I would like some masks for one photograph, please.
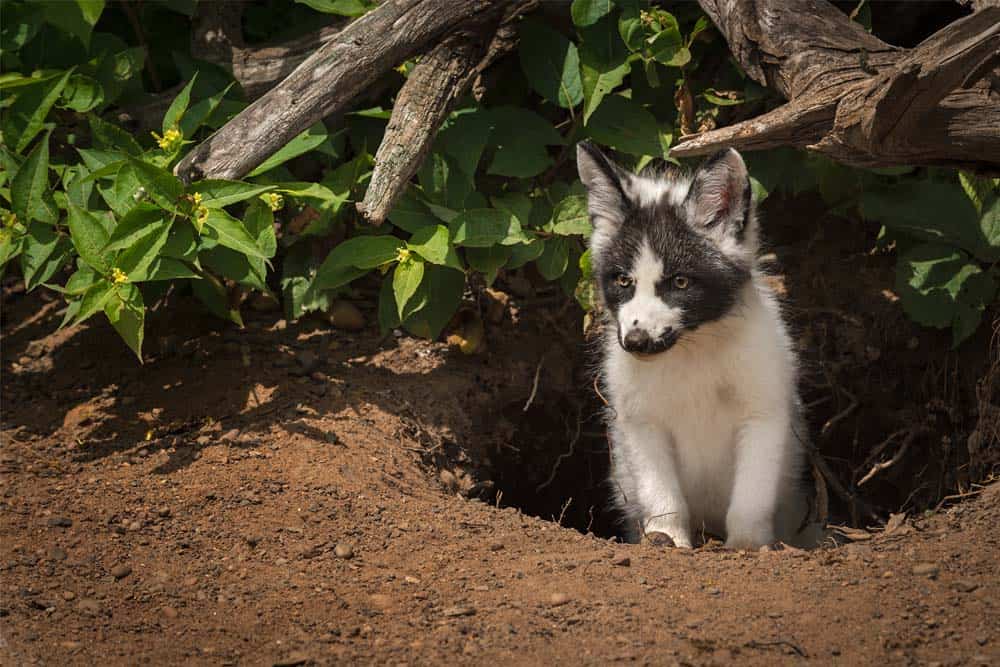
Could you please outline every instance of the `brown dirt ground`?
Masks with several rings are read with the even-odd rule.
[[[975,486],[990,458],[966,453],[965,439],[986,421],[987,330],[970,351],[948,352],[947,335],[917,330],[882,290],[891,285],[892,258],[869,253],[870,230],[824,239],[825,222],[773,230],[804,360],[803,394],[812,407],[812,431],[834,470],[849,482],[872,447],[905,424],[926,428],[909,458],[872,481],[863,498],[880,518],[902,506],[917,511],[960,489],[975,496],[932,513],[914,512],[900,528],[855,532],[851,543],[816,551],[726,552],[713,544],[688,552],[615,543],[613,517],[602,510],[607,453],[579,337],[579,314],[558,312],[560,300],[546,294],[524,295],[487,334],[487,352],[467,357],[441,343],[336,331],[316,320],[286,325],[277,313],[252,313],[246,330],[226,329],[176,307],[151,321],[146,366],[139,368],[105,323],[56,333],[58,302],[8,289],[4,297],[0,535],[0,660],[5,664],[115,664],[542,663],[769,664],[775,663],[1000,665],[1000,485]],[[873,528],[879,522],[832,492],[833,519]],[[529,410],[523,410],[537,371],[540,386]],[[835,277],[850,274],[850,288],[837,289]]]

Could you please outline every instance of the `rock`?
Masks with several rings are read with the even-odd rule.
[[[67,528],[72,526],[73,524],[72,520],[67,517],[61,516],[51,516],[47,521],[48,526],[53,527]]]
[[[448,618],[470,616],[475,615],[476,611],[473,607],[467,606],[451,606],[453,607],[448,607],[442,610],[442,615]]]
[[[174,608],[170,606],[165,606],[160,610],[163,616],[169,619],[176,619],[178,616],[178,611]]]
[[[975,591],[980,586],[977,582],[969,580],[957,580],[952,583],[951,587],[958,592],[967,593]]]
[[[352,545],[345,543],[338,543],[335,547],[334,552],[335,556],[342,559],[351,559],[354,555],[354,549]]]
[[[273,667],[293,667],[304,664],[311,661],[311,657],[307,654],[301,651],[295,651],[288,654],[284,657],[273,662]]]
[[[92,615],[96,615],[100,613],[101,609],[100,603],[96,600],[91,598],[83,598],[77,604],[77,609],[82,612]]]
[[[559,592],[554,592],[549,597],[549,605],[555,607],[564,605],[570,602],[571,598],[567,594]]]
[[[645,540],[651,545],[659,547],[674,547],[675,544],[672,538],[667,534],[660,532],[650,532],[645,534]]]
[[[490,550],[494,552],[500,551],[504,549],[504,545],[501,543],[497,542],[490,544]]]
[[[63,600],[67,601],[71,601],[76,598],[76,594],[72,591],[63,591],[62,596]]]
[[[459,485],[456,477],[454,473],[447,469],[442,469],[439,473],[439,478],[447,491],[452,492],[456,491]]]
[[[141,522],[137,521],[131,521],[127,526],[127,530],[134,532],[141,530],[142,526]]]
[[[160,518],[169,518],[172,513],[170,507],[162,507],[158,509],[157,513]]]
[[[296,359],[304,374],[309,374],[319,365],[319,359],[315,352],[308,350],[300,352],[297,356]]]
[[[622,555],[613,557],[612,564],[621,567],[629,567],[631,563],[630,558],[625,555]]]
[[[239,430],[234,428],[227,431],[221,436],[220,435],[220,440],[223,442],[231,443],[236,441],[239,437],[240,433]]]
[[[117,580],[123,579],[128,576],[132,573],[132,569],[129,565],[125,564],[121,564],[114,567],[110,572],[113,577]]]
[[[261,542],[261,537],[256,535],[250,535],[243,538],[250,547],[255,547]]]
[[[55,561],[62,561],[66,560],[68,556],[66,551],[58,547],[54,547],[49,550],[48,555],[49,559]]]
[[[923,563],[919,563],[913,566],[912,573],[917,576],[925,576],[929,578],[936,578],[939,573],[940,569],[938,565],[934,563],[925,562]]]
[[[346,301],[337,301],[331,307],[328,313],[328,318],[331,325],[338,329],[353,331],[362,330],[365,326],[365,318],[359,309],[351,303]]]

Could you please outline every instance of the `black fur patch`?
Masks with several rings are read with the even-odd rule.
[[[625,213],[624,222],[615,231],[610,242],[605,245],[600,257],[594,259],[598,270],[597,279],[604,301],[613,316],[624,302],[632,298],[635,287],[621,287],[616,280],[620,274],[630,274],[639,256],[643,243],[648,241],[655,254],[663,260],[662,278],[656,287],[657,295],[667,304],[681,309],[684,314],[681,328],[688,331],[725,316],[735,304],[740,291],[751,278],[749,269],[725,255],[701,234],[692,229],[685,219],[685,208],[671,204],[664,198],[653,206],[630,206]],[[674,278],[679,275],[685,276],[690,281],[685,290],[675,287]]]

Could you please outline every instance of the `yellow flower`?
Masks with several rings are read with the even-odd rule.
[[[8,212],[3,215],[2,219],[2,223],[4,227],[11,228],[17,223],[17,217],[16,213],[12,212]]]
[[[276,212],[282,209],[284,205],[283,195],[276,193],[267,193],[265,196],[265,200],[272,212]]]
[[[200,233],[203,226],[207,220],[209,215],[209,210],[205,205],[200,205],[196,208],[194,221],[197,228]]]
[[[191,199],[195,207],[199,207],[202,203],[203,199],[202,193],[196,192],[191,195]]]
[[[411,251],[404,247],[400,247],[397,252],[397,258],[396,258],[398,262],[403,262],[409,259],[411,255]]]
[[[129,279],[126,273],[119,268],[118,267],[114,267],[111,272],[111,276],[113,284],[118,285],[128,283]]]
[[[181,147],[183,140],[183,136],[181,132],[175,128],[171,128],[165,132],[162,137],[155,132],[150,132],[156,140],[159,147],[165,151],[172,153]]]

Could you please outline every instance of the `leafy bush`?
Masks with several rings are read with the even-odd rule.
[[[675,136],[758,113],[776,101],[731,64],[725,44],[694,3],[677,3],[670,12],[641,0],[575,0],[571,6],[548,6],[521,22],[518,54],[496,65],[499,80],[480,102],[468,97],[445,123],[415,181],[389,216],[391,226],[376,230],[358,222],[352,204],[363,194],[390,110],[382,106],[357,110],[335,123],[311,127],[241,181],[204,181],[185,185],[169,171],[190,147],[247,105],[238,83],[218,67],[172,50],[189,28],[196,0],[145,2],[135,17],[144,34],[131,33],[130,6],[105,6],[105,1],[4,2],[0,47],[1,198],[0,267],[18,266],[28,290],[43,286],[63,293],[67,303],[63,325],[74,325],[102,312],[141,359],[145,313],[171,290],[188,290],[213,313],[241,325],[240,300],[248,290],[280,296],[289,318],[324,309],[367,273],[383,274],[377,318],[383,331],[399,326],[433,339],[447,326],[461,302],[469,276],[486,285],[527,267],[536,280],[553,281],[588,309],[593,299],[585,241],[590,231],[584,196],[572,163],[574,143],[588,137],[618,150],[637,167],[666,158]],[[750,158],[759,199],[773,191],[818,190],[832,209],[858,211],[883,225],[883,237],[895,243],[900,261],[897,289],[907,314],[924,325],[952,328],[956,344],[973,333],[1000,280],[1000,194],[997,182],[933,170],[852,170],[797,151],[776,151]],[[301,31],[315,25],[315,11],[355,17],[372,8],[367,0],[273,0],[248,7],[244,25],[249,39],[281,38],[272,27],[290,24]],[[116,110],[141,108],[167,81],[187,82],[171,102],[156,133],[134,134],[115,120]],[[411,64],[402,65],[399,85]]]

